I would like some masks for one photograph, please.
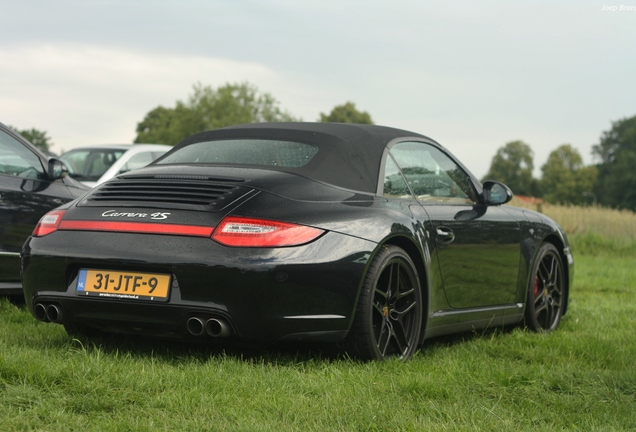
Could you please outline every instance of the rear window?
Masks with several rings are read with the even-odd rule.
[[[295,168],[302,167],[308,163],[318,151],[318,147],[311,144],[287,141],[256,139],[234,139],[230,140],[219,140],[195,143],[188,145],[176,150],[162,159],[156,164],[209,164],[252,165],[272,167]]]

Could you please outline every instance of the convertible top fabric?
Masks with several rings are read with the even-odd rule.
[[[432,141],[426,136],[403,130],[381,126],[337,123],[259,123],[239,125],[199,133],[186,138],[174,148],[179,148],[195,143],[226,139],[244,139],[255,138],[302,142],[317,146],[319,151],[308,164],[299,168],[281,170],[297,173],[313,179],[344,188],[367,193],[376,193],[382,155],[387,144],[397,138],[412,138]]]

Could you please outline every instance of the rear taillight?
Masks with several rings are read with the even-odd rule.
[[[135,222],[113,221],[68,220],[64,220],[59,226],[58,230],[81,231],[114,232],[126,233],[159,234],[198,237],[210,237],[214,229],[213,227],[175,224],[151,223]]]
[[[271,247],[294,246],[310,242],[314,240],[325,232],[322,230],[306,226],[268,220],[239,217],[226,217],[216,228],[212,235],[212,239],[226,246],[245,247]]]
[[[323,230],[301,225],[269,220],[240,217],[225,217],[217,227],[154,223],[113,221],[63,220],[65,212],[56,210],[48,213],[40,220],[33,233],[33,237],[43,237],[58,230],[110,232],[175,235],[211,238],[217,242],[226,246],[237,247],[273,247],[296,246],[311,242],[323,234]]]
[[[57,230],[64,214],[66,212],[62,210],[55,210],[49,212],[42,217],[36,226],[33,232],[33,237],[40,237],[45,236],[54,232]]]

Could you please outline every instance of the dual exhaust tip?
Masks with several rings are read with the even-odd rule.
[[[229,324],[226,320],[218,318],[210,318],[206,320],[196,317],[192,317],[187,320],[187,329],[189,333],[196,336],[200,336],[206,333],[212,337],[217,338],[230,336],[232,332]],[[36,303],[33,310],[36,319],[43,322],[64,323],[64,313],[61,306],[53,303],[48,304],[42,303]]]
[[[62,323],[64,322],[64,313],[62,307],[56,304],[50,303],[52,304],[37,303],[34,307],[34,314],[37,320],[45,322]]]
[[[189,333],[196,336],[200,336],[204,334],[204,332],[214,338],[221,337],[226,337],[230,336],[232,332],[229,323],[223,319],[215,318],[210,318],[204,321],[203,319],[196,317],[192,317],[187,320],[187,328]]]

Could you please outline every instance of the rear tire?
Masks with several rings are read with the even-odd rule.
[[[423,309],[422,293],[415,265],[406,252],[397,246],[384,245],[377,254],[369,267],[358,302],[355,318],[346,341],[347,351],[352,355],[365,360],[381,360],[392,358],[408,359],[418,348],[422,323]]]
[[[564,267],[560,256],[555,246],[549,243],[545,243],[540,246],[533,264],[527,295],[525,315],[525,324],[527,328],[536,331],[552,331],[558,327],[562,316],[566,292]]]

